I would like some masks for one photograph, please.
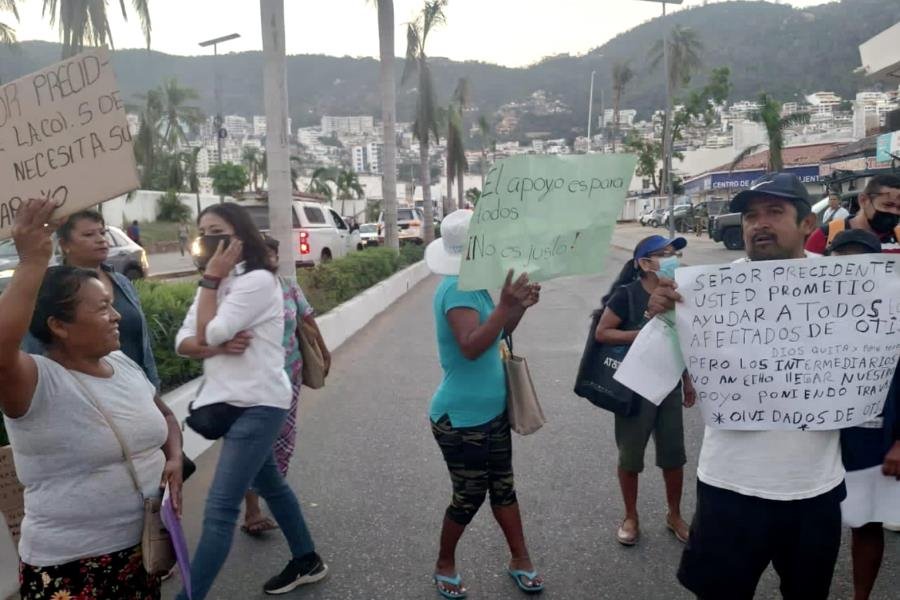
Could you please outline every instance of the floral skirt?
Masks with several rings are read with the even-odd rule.
[[[140,545],[120,551],[49,567],[35,567],[20,563],[20,592],[22,600],[160,600],[160,582],[158,577],[148,575],[143,566]]]

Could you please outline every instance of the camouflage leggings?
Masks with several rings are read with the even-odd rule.
[[[474,517],[489,492],[491,506],[509,506],[516,502],[512,464],[512,449],[509,423],[505,412],[489,422],[475,427],[453,428],[447,415],[432,423],[432,432],[442,452],[450,473],[453,489],[452,500],[446,512],[447,517],[458,524],[467,525]]]

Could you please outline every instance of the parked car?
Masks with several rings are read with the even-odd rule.
[[[378,224],[374,223],[365,223],[359,226],[359,229],[361,241],[365,247],[377,246],[379,245],[378,232]]]
[[[113,270],[122,274],[132,280],[144,278],[149,274],[149,264],[146,251],[139,245],[128,237],[121,229],[109,225],[105,235],[109,248],[109,254],[106,262]],[[7,286],[19,262],[18,254],[12,239],[0,241],[0,292]],[[62,255],[54,238],[54,252],[49,264],[57,265],[62,263]]]
[[[674,218],[675,227],[675,231],[684,232],[692,229],[693,206],[690,204],[676,204],[673,208],[674,217],[670,216],[669,212],[667,209],[663,224],[666,228],[670,228],[670,220]]]
[[[109,245],[109,253],[107,262],[115,271],[123,274],[131,280],[145,278],[149,273],[149,264],[147,254],[144,248],[129,238],[124,231],[116,227],[107,226],[106,238]],[[57,246],[55,254],[55,262],[61,262],[61,255]]]
[[[294,238],[297,244],[297,266],[314,266],[362,249],[363,245],[359,230],[352,231],[342,217],[330,207],[319,203],[294,200],[292,204]],[[270,230],[268,206],[264,204],[245,206],[258,228],[265,233]],[[197,244],[192,249],[193,254],[199,249]]]
[[[645,226],[658,227],[662,222],[663,216],[666,211],[661,208],[656,209],[652,209],[640,216],[639,221]]]
[[[397,217],[399,233],[399,239],[401,243],[409,243],[422,244],[424,241],[424,227],[425,219],[421,209],[410,207],[398,207],[397,211],[398,213]],[[377,225],[378,227],[378,237],[379,243],[384,244],[384,214],[382,210],[379,216]]]
[[[740,213],[729,213],[710,218],[710,237],[717,242],[723,242],[726,248],[733,250],[739,250],[744,248],[743,234]],[[829,203],[827,196],[812,204],[812,211],[816,216],[817,224],[821,224],[823,214]],[[842,204],[852,205],[856,200],[859,191],[852,191],[842,195]]]

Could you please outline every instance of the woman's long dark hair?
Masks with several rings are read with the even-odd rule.
[[[277,269],[271,263],[269,259],[268,250],[261,233],[252,220],[248,212],[242,207],[233,203],[223,203],[209,206],[202,211],[198,217],[198,223],[205,214],[212,213],[229,223],[234,229],[234,235],[243,242],[243,258],[246,267],[245,272],[262,269],[275,273]]]

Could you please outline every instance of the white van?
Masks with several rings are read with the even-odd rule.
[[[336,211],[324,204],[293,200],[293,227],[297,251],[297,266],[312,266],[345,256],[351,252],[362,250],[363,246],[358,229],[351,232],[349,227]],[[246,205],[245,207],[260,230],[267,233],[269,229],[268,205]]]

